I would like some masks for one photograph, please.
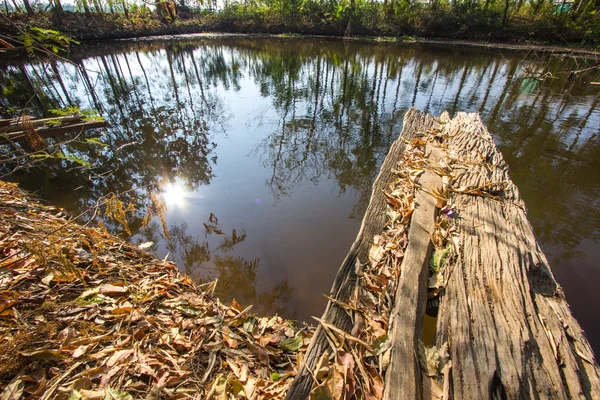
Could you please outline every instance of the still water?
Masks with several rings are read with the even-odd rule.
[[[311,315],[320,316],[336,272],[357,233],[380,164],[401,129],[403,114],[412,106],[433,113],[467,111],[481,113],[509,165],[527,205],[533,227],[572,308],[596,350],[600,351],[600,318],[595,308],[600,304],[600,172],[600,86],[589,84],[600,79],[596,69],[567,80],[568,70],[586,68],[586,63],[538,55],[493,50],[371,43],[319,38],[303,39],[232,36],[197,36],[103,43],[78,47],[69,57],[75,63],[0,60],[1,106],[5,115],[26,107],[33,116],[48,116],[50,109],[71,105],[98,110],[108,121],[107,128],[84,134],[96,137],[107,146],[74,143],[62,149],[91,163],[91,170],[56,160],[40,169],[18,172],[12,177],[48,201],[78,213],[109,192],[122,193],[124,202],[134,204],[136,211],[131,216],[132,241],[153,243],[152,252],[177,262],[181,270],[200,280],[219,278],[217,293],[225,299],[255,305],[255,310],[308,321]],[[152,192],[161,192],[167,204],[166,234],[158,217],[142,227]],[[122,228],[107,221],[108,227],[127,237]],[[545,74],[545,80],[531,79]]]

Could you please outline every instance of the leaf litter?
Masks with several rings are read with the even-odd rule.
[[[134,398],[157,399],[179,398],[216,399],[266,399],[281,398],[293,380],[313,333],[313,327],[300,327],[278,316],[260,317],[252,314],[234,300],[231,305],[222,304],[213,294],[216,282],[199,285],[178,271],[174,264],[160,260],[138,248],[102,230],[76,224],[62,209],[43,205],[13,183],[0,182],[0,399],[130,399]]]
[[[0,182],[0,257],[0,327],[3,337],[0,347],[0,389],[2,398],[128,399],[137,398],[275,399],[284,397],[301,364],[314,330],[311,326],[298,327],[280,317],[257,317],[234,301],[226,306],[213,296],[216,282],[199,285],[180,273],[172,263],[162,261],[144,252],[151,244],[136,247],[108,234],[105,230],[76,225],[58,208],[43,206],[13,184]],[[453,188],[454,172],[470,164],[448,151],[439,166],[428,165],[426,144],[440,140],[434,130],[408,143],[400,161],[394,170],[396,178],[383,193],[388,206],[386,227],[373,240],[366,262],[357,261],[355,268],[358,284],[348,302],[328,298],[346,310],[354,323],[350,334],[323,320],[315,318],[327,334],[329,345],[311,373],[314,381],[310,399],[379,399],[383,397],[385,373],[390,361],[391,339],[388,335],[397,283],[408,238],[409,223],[415,207],[414,192],[426,166],[442,177],[443,186],[431,192],[440,210],[431,239],[435,249],[429,264],[428,300],[439,297],[448,282],[459,246],[455,222],[458,213],[452,206],[449,193],[497,197],[497,191],[486,188]],[[420,344],[419,356],[425,384],[436,397],[451,368],[446,344],[439,349]],[[503,182],[493,183],[501,190]]]
[[[386,225],[380,234],[374,236],[366,262],[357,261],[355,268],[357,284],[347,304],[331,298],[328,299],[344,308],[351,317],[354,323],[350,334],[325,321],[317,319],[327,334],[330,347],[323,355],[312,374],[314,381],[311,399],[315,400],[348,399],[379,399],[383,397],[385,372],[390,362],[391,339],[388,334],[391,327],[391,317],[397,285],[405,249],[408,243],[408,226],[415,207],[415,188],[419,186],[418,180],[426,163],[426,140],[415,139],[407,144],[401,160],[394,170],[395,179],[384,191],[384,198],[388,205],[386,212],[387,218]]]

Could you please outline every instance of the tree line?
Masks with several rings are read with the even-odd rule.
[[[21,14],[29,17],[50,13],[55,16],[54,27],[60,29],[60,23],[67,19],[82,16],[95,21],[99,17],[109,20],[133,30],[143,21],[155,20],[162,26],[153,28],[163,33],[168,28],[181,33],[206,30],[251,32],[332,34],[337,35],[414,35],[479,39],[536,39],[560,41],[583,41],[596,44],[600,35],[600,0],[310,0],[77,0],[73,3],[59,0],[44,2],[33,0],[3,0],[4,14]],[[87,26],[78,18],[79,30],[94,29],[94,21]],[[144,23],[145,28],[153,24]]]

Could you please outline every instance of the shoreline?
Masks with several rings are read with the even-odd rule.
[[[43,204],[41,200],[13,183],[0,181],[0,251],[0,331],[4,339],[0,342],[0,394],[16,399],[27,393],[51,399],[57,393],[74,398],[145,398],[152,392],[157,398],[198,394],[201,398],[225,395],[228,385],[261,396],[268,392],[281,393],[287,391],[312,336],[313,326],[301,326],[277,316],[252,314],[250,306],[242,306],[234,300],[227,305],[214,295],[216,282],[196,282],[178,270],[174,263],[159,259],[139,246],[77,220],[60,208]]]
[[[554,55],[592,59],[600,59],[600,50],[595,50],[583,47],[574,47],[570,45],[561,46],[556,44],[530,43],[485,42],[476,40],[440,39],[433,39],[421,37],[411,37],[407,38],[401,37],[377,36],[349,36],[306,34],[292,34],[252,33],[205,31],[206,32],[165,34],[161,33],[132,37],[85,39],[81,40],[81,45],[116,41],[170,40],[182,38],[192,38],[247,37],[294,39],[322,39],[376,43],[403,44],[420,44],[459,47],[469,47],[528,52],[542,52]]]

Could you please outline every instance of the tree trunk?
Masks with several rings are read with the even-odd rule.
[[[29,4],[29,0],[23,0],[24,5],[28,16],[33,16],[34,12],[34,11],[30,3]]]
[[[451,370],[449,376],[452,398],[524,398],[532,396],[555,399],[576,398],[594,399],[600,396],[599,372],[592,350],[579,325],[572,316],[560,286],[556,283],[527,218],[526,208],[517,188],[510,179],[508,167],[478,115],[459,113],[455,120],[443,115],[440,133],[445,138],[444,147],[459,160],[481,160],[470,164],[467,173],[456,173],[452,188],[482,188],[476,194],[451,191],[450,202],[460,215],[457,221],[459,247],[445,290],[441,295],[438,315],[436,347],[440,349],[447,344]]]
[[[508,12],[509,8],[510,0],[505,0],[505,5],[503,14],[502,25],[504,28],[506,25],[506,24],[508,16]]]
[[[21,8],[17,5],[16,0],[12,0],[14,7],[15,12],[21,12]]]
[[[54,2],[54,11],[57,17],[61,17],[64,11],[61,3],[60,0],[53,0]]]
[[[129,15],[127,5],[126,0],[122,0],[122,4],[123,10],[125,17],[129,19]]]
[[[87,17],[91,17],[91,12],[89,6],[89,4],[87,0],[82,0],[82,6],[83,4],[84,11]]]

